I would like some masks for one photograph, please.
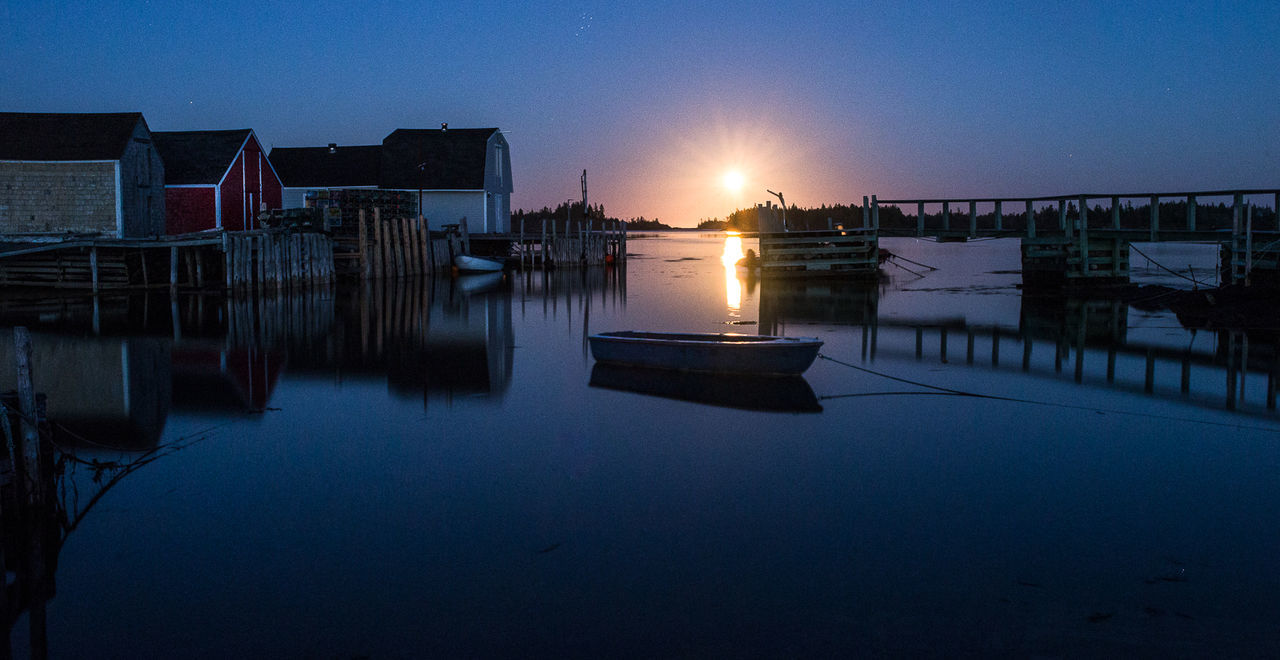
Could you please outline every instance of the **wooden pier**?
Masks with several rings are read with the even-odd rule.
[[[330,239],[324,233],[281,229],[266,229],[240,232],[209,232],[151,239],[120,239],[97,237],[48,237],[14,236],[0,237],[11,248],[0,251],[0,286],[98,293],[102,291],[165,288],[176,290],[274,291],[294,286],[322,286],[333,280],[333,253]]]
[[[757,205],[758,232],[744,235],[758,238],[760,250],[759,261],[760,276],[770,278],[807,278],[824,277],[847,278],[874,278],[879,270],[878,234],[873,227],[850,229],[829,227],[825,230],[788,230],[784,220],[778,218],[777,208],[770,203]]]
[[[927,237],[942,240],[964,240],[988,237],[1013,237],[1022,238],[1024,283],[1035,284],[1093,285],[1128,281],[1130,272],[1128,260],[1129,244],[1140,242],[1195,242],[1220,244],[1223,257],[1223,283],[1280,285],[1280,229],[1275,220],[1280,204],[1280,188],[1176,192],[1105,194],[1094,193],[1041,197],[892,199],[864,198],[863,227],[872,229],[879,236]],[[1230,222],[1206,223],[1201,203],[1207,198],[1230,198]],[[1135,219],[1132,207],[1123,207],[1121,201],[1141,200],[1147,204],[1146,216]],[[1162,216],[1161,205],[1177,205],[1182,217],[1177,225]],[[899,221],[891,226],[881,224],[881,215],[891,209]],[[1259,197],[1273,203],[1270,210],[1246,200]],[[1264,210],[1270,218],[1266,227],[1256,219]],[[926,206],[940,207],[940,213],[926,214]],[[913,228],[905,209],[915,211]],[[992,209],[979,216],[978,205]],[[1107,206],[1088,204],[1105,199]]]

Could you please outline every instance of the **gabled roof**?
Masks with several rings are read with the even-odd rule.
[[[249,129],[190,131],[175,132],[159,131],[152,133],[154,143],[164,163],[166,185],[218,184],[232,165],[253,132]]]
[[[285,187],[317,187],[378,186],[379,180],[381,146],[375,145],[343,146],[331,147],[277,147],[272,149],[268,157]]]
[[[65,114],[61,113],[0,113],[0,160],[66,161],[79,160],[117,160],[121,158],[138,122],[146,123],[140,112],[120,113]]]
[[[382,177],[379,183],[380,187],[390,189],[483,190],[488,139],[499,129],[495,128],[475,129],[397,129],[382,141]]]

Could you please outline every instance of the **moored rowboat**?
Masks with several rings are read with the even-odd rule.
[[[772,375],[799,375],[812,364],[823,342],[813,337],[789,337],[727,333],[682,333],[622,331],[596,334],[588,338],[594,358],[600,363],[708,373]]]
[[[457,255],[454,259],[454,264],[460,272],[497,272],[503,270],[504,264],[500,261],[467,255]]]

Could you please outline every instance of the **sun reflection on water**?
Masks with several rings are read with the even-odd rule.
[[[721,260],[725,268],[726,294],[727,307],[731,313],[736,313],[741,311],[742,287],[736,273],[736,263],[745,256],[742,247],[742,237],[736,233],[731,232],[726,235],[724,250]]]

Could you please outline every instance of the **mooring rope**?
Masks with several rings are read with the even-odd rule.
[[[1280,428],[1228,423],[1189,418],[1079,405],[970,392],[937,386],[892,375],[846,362],[820,353],[818,358],[872,375],[935,391],[914,393],[918,395],[935,394],[966,397],[1060,408],[1064,409],[1126,415],[1166,421],[1175,421],[1246,430],[1254,430],[1280,434]],[[820,399],[850,398],[864,395],[858,394],[824,396]],[[887,393],[873,393],[883,395],[908,393],[885,392]]]
[[[888,252],[890,259],[899,259],[918,266],[934,271],[938,270],[938,268],[934,267],[918,262],[912,260],[891,252]]]
[[[1190,281],[1197,286],[1208,286],[1207,283],[1199,281],[1187,276],[1169,269],[1153,259],[1148,255],[1131,243],[1130,248],[1148,260],[1152,264],[1167,272],[1176,276]]]

